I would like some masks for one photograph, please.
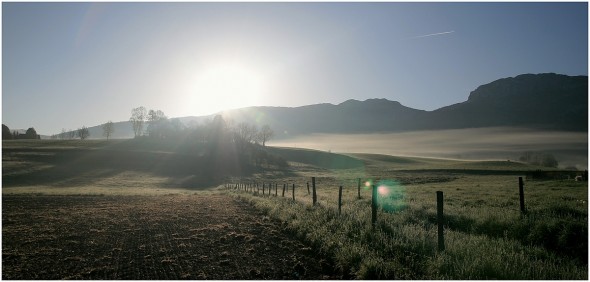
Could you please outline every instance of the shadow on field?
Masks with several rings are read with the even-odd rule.
[[[151,175],[171,179],[163,186],[170,186],[188,188],[200,188],[214,186],[220,184],[226,173],[247,174],[251,171],[245,171],[236,163],[226,159],[212,159],[204,155],[184,154],[172,152],[120,150],[111,148],[86,149],[41,148],[32,150],[28,148],[5,148],[3,152],[3,172],[2,179],[4,187],[13,187],[35,185],[44,185],[64,187],[87,184],[116,176],[127,171],[147,173]]]

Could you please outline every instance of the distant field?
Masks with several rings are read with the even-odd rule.
[[[306,148],[345,153],[365,153],[382,154],[398,156],[412,156],[476,160],[517,160],[524,151],[535,151],[551,153],[556,157],[562,167],[575,166],[579,169],[588,169],[588,134],[580,132],[543,131],[515,128],[476,128],[470,129],[423,131],[375,134],[315,134],[280,140],[270,140],[269,145],[276,146]]]

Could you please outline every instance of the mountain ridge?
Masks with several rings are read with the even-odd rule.
[[[454,104],[430,111],[416,109],[405,106],[399,102],[381,98],[373,98],[362,101],[350,99],[338,104],[324,103],[292,107],[257,106],[224,111],[220,114],[236,123],[246,122],[260,126],[268,123],[275,132],[275,138],[280,139],[302,134],[319,133],[366,133],[469,128],[511,126],[539,129],[574,131],[588,131],[588,76],[573,76],[551,73],[542,74],[524,74],[513,77],[502,78],[480,86],[471,91],[466,101]],[[117,122],[113,138],[132,138],[131,124],[127,121]],[[199,123],[211,118],[215,115],[178,117],[186,125],[192,121]],[[102,138],[101,125],[89,128],[91,134],[90,138]]]

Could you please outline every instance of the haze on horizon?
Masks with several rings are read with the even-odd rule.
[[[32,126],[41,134],[51,134],[70,129],[129,119],[131,109],[140,106],[161,110],[169,117],[208,115],[225,109],[252,106],[297,106],[320,103],[338,103],[351,99],[387,98],[416,109],[431,110],[463,101],[478,86],[502,78],[527,73],[551,72],[569,75],[588,75],[588,4],[583,2],[571,3],[20,3],[2,3],[2,120],[12,129],[25,129]]]

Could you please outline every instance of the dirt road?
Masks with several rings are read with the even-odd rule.
[[[291,236],[281,225],[253,208],[228,196],[218,195],[196,194],[191,195],[141,196],[78,196],[6,195],[2,197],[2,279],[9,279],[240,279],[340,279],[332,274],[333,268],[312,249]]]

